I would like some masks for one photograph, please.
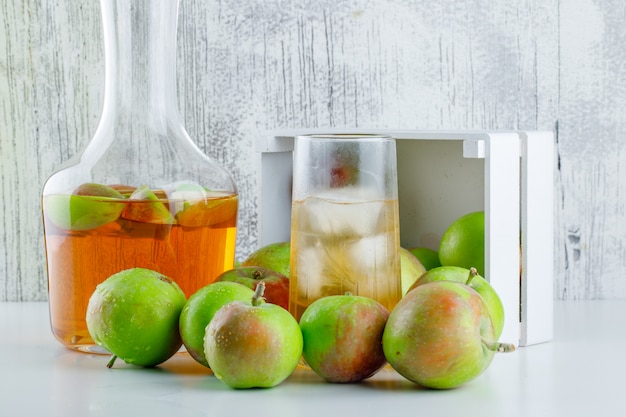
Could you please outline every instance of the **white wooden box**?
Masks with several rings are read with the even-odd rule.
[[[411,131],[343,129],[270,132],[258,141],[260,183],[259,208],[259,247],[273,242],[288,241],[290,237],[292,154],[294,137],[301,134],[316,133],[385,133],[397,139],[397,151],[401,238],[402,247],[427,246],[437,250],[440,237],[451,222],[463,214],[478,210],[485,211],[485,276],[501,297],[505,310],[505,324],[501,340],[523,346],[549,341],[553,336],[553,178],[554,137],[552,132],[534,131],[516,132],[460,131]]]

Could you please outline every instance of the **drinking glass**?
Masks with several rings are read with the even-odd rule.
[[[293,157],[293,174],[291,240],[290,311],[298,320],[306,308],[314,301],[324,296],[349,294],[372,297],[391,311],[401,297],[399,215],[395,139],[385,135],[328,134],[296,136]]]

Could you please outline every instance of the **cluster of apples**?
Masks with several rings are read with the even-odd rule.
[[[408,275],[410,283],[404,296],[391,312],[371,298],[348,294],[325,297],[314,302],[306,309],[299,322],[287,311],[289,264],[289,243],[283,242],[265,246],[210,284],[186,298],[175,282],[154,271],[136,268],[114,274],[97,287],[90,300],[87,313],[88,329],[94,341],[112,353],[110,368],[117,357],[138,366],[156,366],[171,357],[183,345],[194,360],[211,369],[217,378],[233,388],[272,387],[284,381],[303,359],[309,367],[326,381],[338,383],[356,382],[371,377],[387,363],[405,378],[425,387],[440,389],[454,388],[471,380],[487,369],[495,353],[513,350],[513,345],[498,342],[504,322],[503,308],[498,295],[474,267],[432,264],[427,268],[407,249],[402,250],[403,282]]]

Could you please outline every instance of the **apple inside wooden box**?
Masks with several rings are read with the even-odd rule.
[[[273,131],[258,139],[256,148],[259,158],[259,246],[281,241],[288,241],[290,236],[292,159],[294,137],[301,134],[322,133],[369,133],[386,134],[396,139],[401,236],[402,247],[426,246],[437,249],[441,236],[453,221],[464,214],[480,210],[485,211],[485,277],[501,297],[505,310],[505,323],[501,340],[524,346],[550,341],[553,336],[553,261],[554,135],[550,131],[428,131],[348,129],[310,130]]]

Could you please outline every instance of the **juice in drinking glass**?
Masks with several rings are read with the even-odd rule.
[[[325,296],[349,293],[373,298],[391,310],[401,298],[399,222],[395,154],[395,140],[385,136],[343,135],[314,135],[297,137],[294,153],[294,173],[291,234],[290,312],[298,319],[312,302]]]

